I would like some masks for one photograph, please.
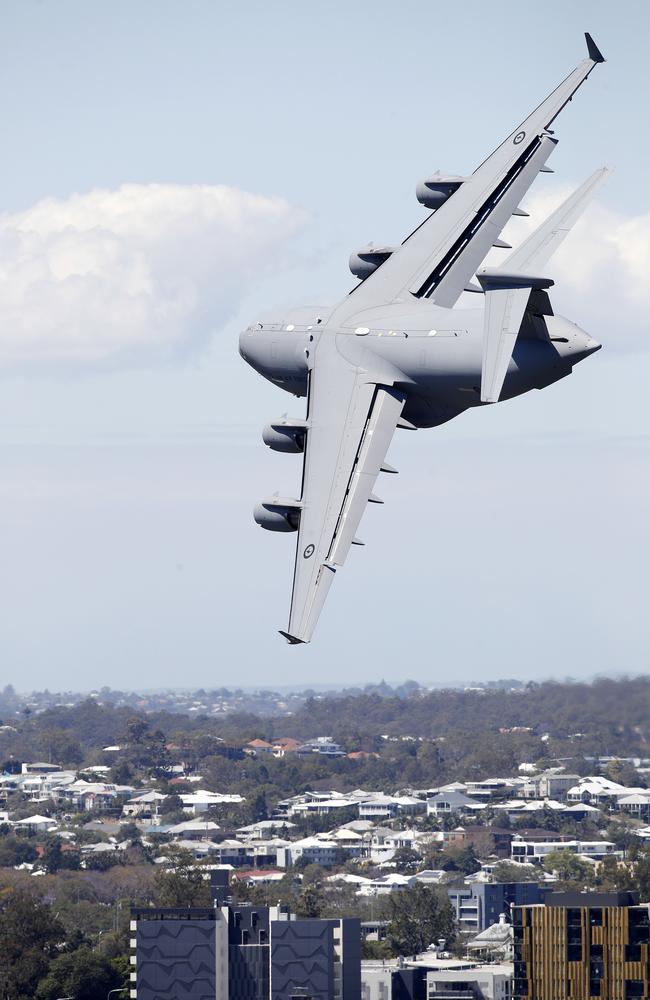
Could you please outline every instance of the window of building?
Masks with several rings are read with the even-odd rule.
[[[626,980],[625,987],[625,1000],[632,1000],[632,998],[640,998],[644,997],[643,984],[643,980]]]

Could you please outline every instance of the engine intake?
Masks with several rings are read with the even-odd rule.
[[[304,451],[306,427],[307,429],[307,421],[290,418],[281,418],[280,420],[274,421],[264,427],[262,434],[264,443],[275,451],[289,453],[299,453]]]
[[[445,175],[437,174],[419,181],[416,187],[416,196],[418,201],[429,209],[437,209],[459,188],[466,178],[461,176]]]
[[[377,247],[370,245],[352,253],[349,259],[349,267],[352,274],[361,279],[364,280],[386,261],[397,248],[384,246]]]
[[[275,497],[275,496],[262,501],[254,508],[254,521],[266,530],[285,532],[292,532],[298,530],[302,505],[300,501],[291,498]]]

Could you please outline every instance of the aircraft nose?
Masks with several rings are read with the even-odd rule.
[[[239,340],[239,354],[244,360],[248,362],[249,358],[247,352],[248,343],[250,338],[250,330],[245,330],[240,333]]]

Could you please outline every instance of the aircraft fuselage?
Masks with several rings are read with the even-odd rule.
[[[292,309],[284,319],[252,323],[240,336],[240,355],[265,378],[296,397],[307,394],[308,373],[315,360],[321,337],[335,337],[338,352],[362,369],[370,359],[375,382],[378,364],[388,384],[399,384],[408,394],[403,416],[417,427],[430,427],[445,422],[470,407],[483,405],[480,398],[484,314],[482,309],[447,309],[418,303],[407,311],[402,303],[357,314],[342,329],[329,328],[325,312],[314,309]],[[509,399],[535,388],[541,389],[571,373],[573,365],[598,350],[602,346],[574,323],[558,315],[531,316],[527,335],[518,337],[508,369],[500,399]]]

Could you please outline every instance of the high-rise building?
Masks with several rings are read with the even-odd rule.
[[[627,892],[567,893],[548,894],[544,904],[517,906],[512,909],[515,955],[513,1000],[625,1000],[650,997],[650,928],[648,904],[638,905],[638,894]]]
[[[228,924],[219,909],[199,908],[133,908],[131,912],[131,997],[140,1000],[229,1000]]]
[[[474,883],[457,887],[448,887],[447,892],[456,919],[461,931],[479,932],[498,922],[502,913],[509,914],[512,906],[542,903],[550,889],[533,881],[502,883]]]
[[[131,911],[132,951],[131,997],[140,1000],[359,1000],[361,992],[360,954],[360,922],[355,919],[297,919],[284,908],[233,904],[227,897],[227,887],[216,883],[213,887],[214,907],[197,909],[135,908]]]

